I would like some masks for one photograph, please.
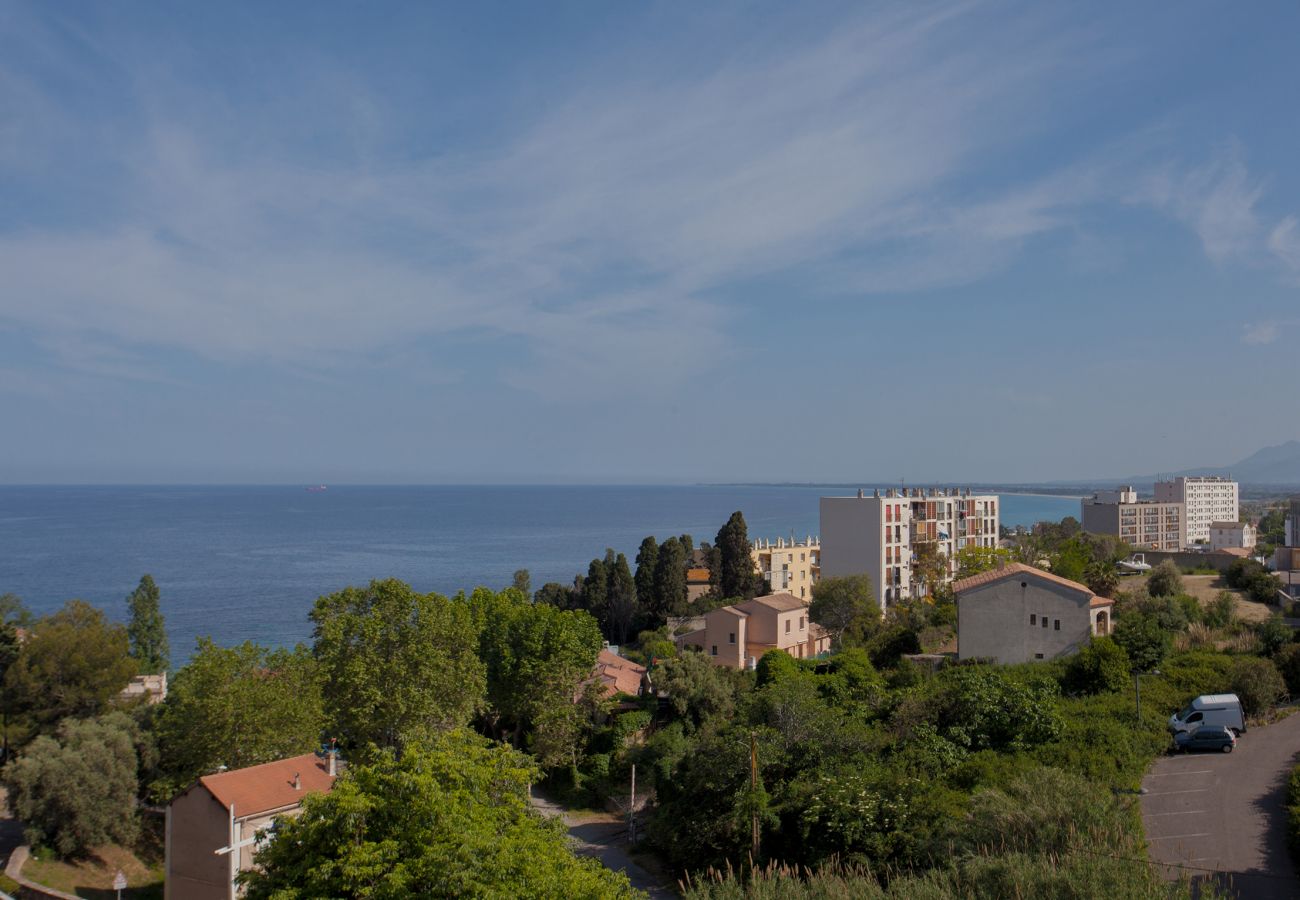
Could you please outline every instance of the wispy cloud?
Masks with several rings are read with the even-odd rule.
[[[1278,324],[1273,322],[1260,322],[1258,323],[1250,323],[1243,326],[1242,342],[1247,344],[1258,345],[1270,344],[1277,340],[1279,333]]]
[[[1233,142],[1209,163],[1184,170],[1167,169],[1153,176],[1148,183],[1146,193],[1150,201],[1190,227],[1199,236],[1206,255],[1217,264],[1252,257],[1258,253],[1261,226],[1255,208],[1263,193],[1263,184],[1248,172],[1240,145]]]

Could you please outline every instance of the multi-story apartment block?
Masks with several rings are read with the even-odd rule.
[[[1117,490],[1096,492],[1095,496],[1081,500],[1081,515],[1083,530],[1093,533],[1114,535],[1136,548],[1163,551],[1178,552],[1187,545],[1185,506],[1180,502],[1164,502],[1153,500],[1139,500],[1136,491],[1130,486],[1124,486]]]
[[[1239,517],[1239,487],[1237,482],[1219,476],[1180,476],[1168,481],[1156,481],[1155,486],[1155,500],[1159,502],[1183,504],[1186,523],[1186,542],[1190,545],[1210,542],[1210,526],[1217,522],[1236,522]]]
[[[765,540],[753,542],[751,556],[760,575],[770,583],[772,593],[787,593],[811,603],[813,586],[820,576],[820,542],[809,536],[805,541],[779,538],[774,542]]]
[[[948,584],[956,570],[956,552],[968,546],[996,548],[999,535],[999,498],[995,495],[975,495],[966,489],[891,489],[874,491],[869,497],[859,490],[857,497],[824,497],[820,499],[821,577],[868,574],[882,609],[900,599],[919,596],[937,585],[924,585],[912,570],[920,547],[928,543],[947,560],[941,581]]]

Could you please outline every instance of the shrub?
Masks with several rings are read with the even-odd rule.
[[[1202,618],[1205,624],[1217,628],[1224,628],[1231,624],[1235,616],[1236,599],[1230,591],[1220,591],[1215,600],[1206,606]]]
[[[1289,693],[1293,696],[1300,696],[1300,644],[1292,643],[1282,648],[1274,660],[1283,678]]]
[[[1287,694],[1286,685],[1276,666],[1269,659],[1251,658],[1242,658],[1233,663],[1231,687],[1239,698],[1246,713],[1253,715],[1266,711]]]
[[[30,843],[47,845],[62,857],[78,856],[93,847],[113,842],[128,843],[136,837],[137,758],[129,719],[120,712],[95,719],[83,720],[65,719],[58,727],[57,737],[42,736],[33,741],[24,754],[4,772],[14,813],[26,824],[26,836]]]
[[[917,632],[901,626],[892,626],[884,629],[869,640],[866,647],[872,663],[877,669],[886,668],[897,664],[904,654],[914,654],[922,652]]]
[[[1168,632],[1161,628],[1154,618],[1130,612],[1119,619],[1114,632],[1114,639],[1126,652],[1129,658],[1132,671],[1137,672],[1151,671],[1158,667],[1170,650],[1172,641]]]
[[[1291,643],[1293,639],[1293,630],[1278,616],[1273,616],[1257,625],[1254,630],[1260,642],[1261,648],[1266,655],[1275,656],[1283,647]]]
[[[1167,559],[1159,564],[1154,570],[1148,579],[1147,586],[1148,593],[1154,597],[1172,597],[1181,593],[1183,588],[1180,571],[1174,562]]]
[[[1198,600],[1194,597],[1185,594],[1181,594],[1174,598],[1182,612],[1183,616],[1189,625],[1193,624],[1202,623],[1204,616],[1204,612]]]
[[[1123,690],[1127,685],[1130,673],[1130,662],[1126,651],[1110,637],[1096,637],[1067,662],[1063,680],[1065,690],[1075,694],[1091,694]]]

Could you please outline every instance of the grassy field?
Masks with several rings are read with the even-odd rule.
[[[1249,622],[1262,621],[1279,612],[1276,608],[1249,600],[1239,591],[1229,589],[1220,575],[1183,575],[1182,580],[1184,592],[1194,597],[1204,606],[1213,601],[1221,591],[1227,591],[1234,596],[1236,603],[1236,613],[1239,618]],[[1136,585],[1145,585],[1148,575],[1126,576],[1121,579],[1119,591],[1131,591]]]
[[[123,900],[162,900],[164,879],[161,817],[146,817],[140,840],[134,849],[111,845],[98,848],[86,859],[71,861],[58,860],[48,853],[33,856],[22,868],[23,878],[90,900],[116,900],[117,895],[112,886],[116,871],[123,871],[129,887],[121,893]]]

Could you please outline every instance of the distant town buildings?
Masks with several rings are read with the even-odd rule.
[[[1282,579],[1288,593],[1293,597],[1300,593],[1300,498],[1292,498],[1289,502],[1288,510],[1284,520],[1284,545],[1274,549],[1273,567]]]
[[[946,560],[939,581],[949,583],[956,570],[956,553],[966,547],[997,548],[999,535],[999,499],[997,495],[978,495],[959,489],[890,489],[866,495],[860,491],[856,497],[822,497],[820,501],[821,578],[868,574],[882,609],[901,599],[920,596],[935,586],[922,584],[913,567],[921,547],[927,543]]]
[[[953,586],[958,610],[958,659],[987,658],[1004,664],[1053,659],[1076,652],[1092,635],[1105,635],[1111,632],[1113,601],[1096,595],[1084,585],[1023,564],[1013,563],[957,581]]]
[[[1210,543],[1210,529],[1212,524],[1218,522],[1236,522],[1239,517],[1239,484],[1227,478],[1216,476],[1180,476],[1171,480],[1156,482],[1154,495],[1157,502],[1184,504],[1185,540],[1187,545]]]
[[[335,780],[337,761],[332,751],[323,757],[310,753],[261,765],[204,776],[172,800],[167,809],[165,823],[165,900],[234,900],[239,894],[238,875],[253,865],[259,837],[280,816],[299,815],[303,798],[308,794],[330,791]]]
[[[805,601],[788,593],[779,593],[761,597],[742,603],[713,610],[703,616],[703,627],[675,638],[679,648],[697,648],[708,656],[716,665],[737,668],[753,668],[765,652],[780,649],[797,658],[809,658],[830,650],[830,634],[809,619]]]
[[[1181,501],[1139,500],[1133,486],[1123,486],[1117,490],[1101,491],[1081,501],[1081,522],[1084,530],[1096,534],[1110,534],[1139,549],[1175,552],[1182,550],[1187,545],[1185,508]]]
[[[812,600],[812,588],[820,576],[820,542],[811,537],[801,541],[779,538],[774,542],[765,540],[753,542],[751,555],[761,577],[768,581],[772,593],[789,593],[807,602]]]
[[[1250,524],[1234,521],[1211,522],[1209,529],[1209,546],[1211,551],[1234,550],[1252,550],[1257,544],[1257,529]]]

